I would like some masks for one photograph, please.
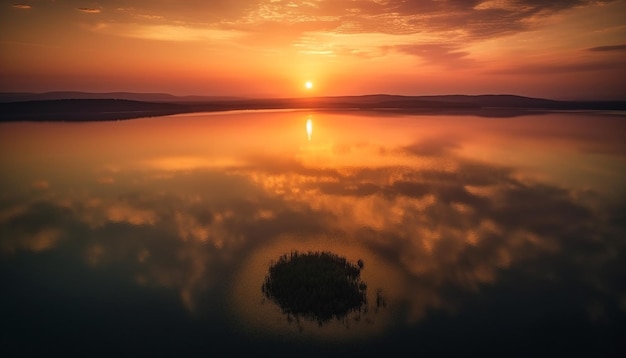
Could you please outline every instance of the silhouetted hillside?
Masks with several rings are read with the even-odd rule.
[[[500,116],[504,113],[522,114],[528,111],[583,110],[626,110],[626,101],[596,102],[568,101],[559,101],[510,95],[489,95],[403,96],[382,94],[358,96],[244,99],[226,98],[214,98],[210,99],[199,97],[190,102],[188,96],[183,99],[174,96],[157,94],[136,94],[137,98],[143,96],[167,99],[163,101],[140,101],[124,99],[97,99],[85,98],[19,101],[0,103],[0,121],[73,121],[112,120],[195,112],[208,112],[238,110],[284,109],[345,110],[393,111],[405,113],[446,113],[450,112],[491,116],[496,113]],[[68,95],[76,94],[68,91]],[[58,95],[62,92],[54,92]]]
[[[0,103],[0,120],[5,121],[77,121],[110,120],[126,119],[142,117],[167,115],[186,112],[188,108],[179,104],[167,103],[157,103],[112,99],[66,99],[60,100],[26,101],[22,102]]]
[[[626,109],[626,101],[561,101],[512,95],[476,95],[472,96],[466,95],[443,95],[441,96],[419,96],[420,99],[429,100],[440,102],[459,103],[471,103],[483,108],[487,107],[492,108],[516,108],[539,109],[570,110],[581,109],[616,110],[622,110]]]
[[[0,93],[0,103],[24,101],[40,101],[51,100],[74,99],[115,99],[136,101],[149,102],[196,102],[219,101],[225,101],[235,99],[243,99],[238,97],[218,96],[176,96],[165,93],[143,93],[121,92],[114,92],[98,93],[71,91],[56,91],[54,92],[37,93],[17,92],[8,92]]]

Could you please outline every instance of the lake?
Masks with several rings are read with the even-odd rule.
[[[509,117],[443,114],[414,115],[389,112],[244,111],[224,113],[202,113],[106,122],[0,123],[0,253],[2,349],[11,356],[49,355],[55,352],[73,356],[199,356],[259,354],[294,357],[321,356],[456,355],[474,353],[499,356],[560,355],[617,356],[626,352],[626,118],[620,113],[585,112],[524,114]],[[327,252],[362,266],[360,273],[366,300],[358,307],[322,320],[315,313],[298,315],[289,305],[266,295],[263,288],[271,266],[292,253]]]

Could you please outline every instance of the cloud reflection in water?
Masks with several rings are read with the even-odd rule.
[[[580,293],[571,305],[578,305],[596,322],[611,320],[611,311],[623,315],[626,308],[626,292],[623,282],[625,242],[623,187],[614,184],[625,178],[625,172],[611,165],[624,162],[624,145],[613,136],[589,125],[592,119],[554,115],[539,120],[533,117],[502,121],[469,117],[453,118],[316,114],[316,141],[310,141],[312,117],[306,117],[307,141],[293,122],[303,123],[301,112],[253,115],[257,127],[237,136],[227,116],[191,116],[154,119],[155,124],[138,121],[126,124],[123,135],[153,130],[153,139],[136,144],[143,154],[124,160],[107,153],[109,143],[86,151],[80,163],[91,163],[93,180],[55,191],[58,173],[54,170],[32,179],[51,184],[21,194],[3,191],[0,211],[1,249],[4,257],[23,251],[78,250],[89,267],[125,266],[129,279],[141,285],[176,289],[185,308],[200,316],[215,309],[206,302],[221,302],[237,313],[244,324],[281,331],[290,329],[270,307],[261,304],[261,284],[270,261],[289,251],[328,249],[351,260],[373,262],[362,273],[369,288],[385,290],[389,311],[373,318],[373,322],[343,335],[375,334],[390,325],[413,325],[429,316],[429,312],[459,312],[469,298],[476,299],[488,287],[517,285],[520,291],[532,295],[534,285],[548,284]],[[188,137],[170,149],[186,159],[179,165],[172,154],[163,155],[159,130],[168,129],[177,121],[173,136],[184,126]],[[208,154],[199,143],[210,140],[239,143]],[[115,162],[116,171],[106,172],[106,186],[98,169]],[[88,176],[83,166],[69,168],[77,177]],[[555,123],[567,124],[567,136],[554,130]],[[557,159],[570,162],[561,168],[552,166]],[[28,158],[28,163],[37,163],[39,152]],[[559,133],[558,141],[549,133]]]

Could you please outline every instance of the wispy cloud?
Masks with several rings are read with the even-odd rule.
[[[491,71],[488,73],[497,74],[507,74],[511,75],[522,74],[526,75],[528,74],[545,75],[565,73],[590,72],[599,71],[606,71],[624,68],[624,62],[622,59],[617,61],[591,61],[567,63],[532,63]]]
[[[467,49],[470,44],[539,28],[544,20],[569,9],[606,3],[611,0],[560,0],[549,2],[533,0],[479,0],[457,1],[423,0],[407,1],[403,0],[365,1],[342,0],[294,1],[257,0],[196,2],[193,6],[165,0],[154,0],[149,2],[133,2],[131,7],[117,8],[128,17],[91,25],[99,32],[129,37],[173,41],[221,40],[236,41],[241,45],[268,48],[287,45],[293,46],[302,54],[331,56],[348,55],[364,57],[381,56],[381,46],[387,46],[382,53],[389,50],[421,58],[424,62],[449,67],[467,67],[475,63]],[[360,45],[342,43],[342,35],[365,43]],[[101,8],[77,8],[85,13],[99,13]],[[381,37],[385,37],[386,43],[379,45],[371,43]],[[331,42],[320,38],[320,33],[327,37],[334,36]],[[367,41],[360,41],[359,36],[367,36]]]
[[[18,9],[31,9],[32,7],[31,5],[23,4],[13,4],[12,7]]]
[[[394,50],[403,53],[419,57],[426,62],[432,64],[441,65],[447,67],[467,67],[473,64],[475,62],[469,57],[469,52],[462,50],[459,46],[451,44],[431,43],[429,44],[414,44],[398,45],[391,48]]]
[[[92,8],[80,7],[82,8],[77,8],[77,10],[82,12],[85,13],[95,14],[96,13],[101,13],[101,9],[99,8]]]
[[[626,44],[621,44],[623,45],[617,45],[601,46],[589,48],[587,49],[588,51],[597,52],[621,51],[626,51]]]
[[[561,0],[549,1],[527,0],[469,0],[465,1],[417,0],[410,1],[402,0],[372,1],[334,0],[301,1],[249,0],[234,1],[218,0],[203,2],[195,1],[193,7],[187,2],[173,2],[169,0],[154,0],[147,2],[136,2],[129,8],[123,8],[136,16],[154,19],[167,20],[163,25],[219,26],[256,32],[269,36],[279,36],[286,31],[296,38],[301,34],[320,31],[344,34],[370,34],[374,33],[395,35],[418,34],[436,34],[443,38],[464,41],[480,40],[532,30],[541,25],[542,20],[569,9],[612,2],[611,0]],[[98,8],[79,8],[85,12],[99,12]],[[285,30],[278,33],[279,28]]]
[[[536,27],[541,20],[562,11],[573,8],[611,2],[612,1],[572,0],[542,1],[532,0],[502,0],[482,1],[478,0],[458,1],[423,0],[410,1],[402,0],[372,1],[328,0],[320,0],[315,2],[299,1],[288,2],[272,1],[262,1],[249,8],[247,15],[238,20],[263,26],[268,23],[278,22],[318,24],[321,30],[328,30],[329,24],[337,24],[333,31],[344,33],[377,33],[396,34],[441,33],[448,37],[452,36],[464,39],[482,39],[530,30]]]
[[[143,25],[128,23],[129,24],[115,23],[109,23],[101,22],[90,29],[95,32],[111,35],[137,38],[153,40],[174,41],[202,41],[210,40],[215,41],[232,39],[242,35],[241,31],[225,30],[214,28],[205,28],[184,26],[164,25]]]

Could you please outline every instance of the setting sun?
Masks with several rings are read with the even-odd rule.
[[[306,81],[305,84],[305,88],[308,89],[312,89],[313,87],[313,83],[310,81]]]

